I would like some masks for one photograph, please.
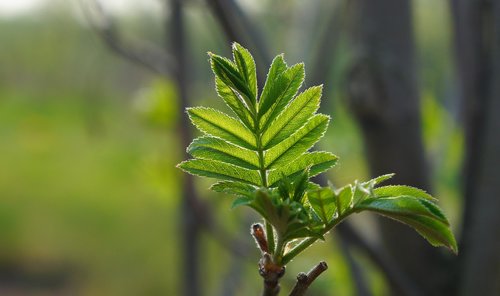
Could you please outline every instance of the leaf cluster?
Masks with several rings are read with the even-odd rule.
[[[236,196],[233,207],[244,205],[250,207],[260,214],[270,226],[266,229],[273,259],[277,265],[284,265],[315,241],[322,238],[326,233],[351,214],[363,211],[371,211],[391,218],[411,226],[434,246],[446,246],[456,253],[457,247],[447,219],[436,204],[436,200],[422,190],[406,186],[376,186],[393,175],[384,175],[366,182],[357,182],[337,189],[332,186],[322,187],[311,182],[310,178],[333,167],[338,157],[328,152],[309,150],[323,137],[329,122],[329,116],[317,113],[322,92],[322,86],[314,86],[298,93],[304,79],[304,64],[288,66],[282,55],[278,55],[271,64],[264,87],[259,94],[255,64],[250,52],[235,42],[232,48],[233,60],[209,53],[211,66],[214,73],[217,93],[230,109],[232,114],[205,107],[188,108],[187,112],[194,126],[204,134],[190,144],[186,151],[194,158],[178,164],[180,168],[189,173],[219,180],[210,189]]]
[[[304,81],[304,64],[298,64],[288,67],[282,55],[277,56],[272,63],[263,89],[259,98],[258,94],[255,63],[249,52],[235,42],[233,48],[233,61],[209,52],[211,66],[214,73],[217,93],[233,112],[233,116],[211,108],[201,107],[188,108],[187,112],[192,122],[204,135],[194,140],[186,150],[195,158],[179,164],[179,167],[192,174],[223,180],[212,188],[221,191],[240,191],[246,184],[254,188],[275,188],[283,176],[293,180],[307,168],[311,177],[333,167],[337,160],[336,156],[327,152],[307,152],[322,137],[329,123],[329,116],[315,113],[319,108],[322,86],[311,87],[298,94],[299,89]]]

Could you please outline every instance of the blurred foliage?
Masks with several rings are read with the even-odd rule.
[[[62,289],[72,295],[178,295],[181,256],[178,212],[180,172],[173,166],[183,158],[183,149],[177,141],[175,122],[178,118],[175,89],[172,82],[155,77],[109,53],[92,30],[81,23],[81,16],[75,17],[76,8],[66,5],[59,7],[48,5],[34,15],[0,20],[0,274],[19,273],[19,283],[33,295]],[[453,223],[459,211],[458,188],[458,169],[462,152],[462,134],[455,124],[455,110],[449,99],[452,89],[449,18],[446,4],[428,0],[416,2],[415,20],[419,53],[425,139],[429,151],[436,182],[436,191]],[[356,127],[342,101],[343,70],[349,59],[349,48],[340,43],[330,81],[331,91],[323,96],[330,101],[331,110],[321,111],[333,115],[330,128],[320,146],[340,156],[339,164],[328,176],[339,185],[368,177],[362,146]],[[304,41],[305,19],[323,19],[330,14],[328,1],[317,1],[307,9],[295,9],[305,5],[289,1],[284,10],[271,9],[276,1],[264,1],[261,6],[246,1],[245,7],[265,31],[274,55],[284,51],[291,61],[305,60],[312,43]],[[206,51],[223,52],[228,48],[224,37],[204,6],[191,4],[188,8],[188,24],[192,73],[191,104],[218,107],[213,89],[214,84],[207,66]],[[314,295],[353,295],[353,287],[348,268],[334,237],[329,236],[326,242],[317,244],[289,266],[284,289],[289,289],[296,273],[307,269],[322,258],[334,264],[315,284]],[[219,295],[224,283],[220,281],[230,275],[233,257],[209,234],[203,236],[203,283],[208,295]],[[138,16],[117,19],[126,32],[125,38],[140,42],[143,38],[161,44],[163,22],[142,12]],[[246,209],[229,210],[231,199],[218,196],[203,196],[215,201],[214,211],[233,233],[241,233],[249,242],[248,225],[255,217]],[[256,252],[240,259],[246,264],[238,285],[241,295],[252,295],[261,284],[256,274]],[[376,295],[384,295],[385,288],[382,277],[366,258],[360,257]],[[364,214],[357,217],[356,227],[375,240],[371,218]],[[196,184],[201,192],[207,192],[208,183],[201,181]],[[47,274],[61,280],[57,281],[46,280]]]

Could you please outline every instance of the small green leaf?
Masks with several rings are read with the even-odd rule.
[[[387,186],[379,187],[373,190],[374,194],[379,197],[383,197],[396,196],[405,195],[417,197],[425,199],[432,201],[436,201],[436,199],[423,190],[414,187],[403,185],[391,185]]]
[[[260,176],[257,171],[245,169],[243,168],[217,161],[202,159],[191,159],[193,160],[184,161],[177,166],[190,174],[206,177],[230,181],[237,181],[258,186],[262,186]]]
[[[232,181],[221,181],[214,184],[209,188],[212,190],[218,192],[234,195],[236,196],[252,198],[253,200],[253,195],[256,189],[254,186],[249,185],[238,182]]]
[[[334,192],[334,194],[335,200],[339,214],[341,214],[351,207],[353,199],[353,189],[351,185],[348,185]]]
[[[272,122],[267,130],[263,134],[262,138],[263,146],[267,149],[279,143],[290,136],[307,122],[318,109],[322,90],[322,86],[316,86],[308,89],[296,97],[284,111]]]
[[[409,215],[392,215],[382,214],[388,217],[394,219],[410,226],[413,228],[432,245],[436,247],[443,246],[448,248],[457,255],[458,252],[458,247],[455,238],[448,225],[445,224],[438,220],[431,218],[427,216]]]
[[[268,150],[265,155],[265,167],[269,169],[274,169],[284,165],[288,165],[292,161],[296,159],[312,147],[324,134],[327,128],[329,120],[329,116],[321,114],[317,114],[306,123],[305,125],[292,135],[277,145]]]
[[[356,205],[360,202],[369,197],[371,193],[369,188],[372,184],[365,185],[365,184],[360,183],[356,180],[353,187],[354,191],[352,199],[352,205]]]
[[[266,109],[273,103],[270,101],[264,104],[264,100],[268,100],[271,89],[274,84],[276,79],[288,68],[286,63],[284,60],[283,54],[282,54],[275,57],[272,62],[266,80],[259,103],[259,112],[262,113],[263,105],[266,105]]]
[[[303,170],[309,167],[309,176],[312,177],[329,169],[335,165],[339,157],[327,152],[312,152],[310,153],[306,153],[300,156],[292,162],[287,165],[275,170],[271,170],[269,174],[268,180],[270,185],[269,187],[274,187],[280,179],[282,175],[286,175],[292,180],[296,178]]]
[[[432,204],[428,200],[411,196],[399,196],[397,197],[381,197],[371,198],[364,201],[357,206],[356,209],[362,209],[374,211],[386,214],[409,215],[415,215],[426,216],[438,220],[448,226],[449,222],[436,205]]]
[[[263,93],[261,97],[261,104],[258,113],[261,119],[259,123],[261,130],[265,131],[268,126],[291,100],[296,94],[304,79],[304,65],[302,64],[297,64],[289,68],[276,78],[273,84],[271,85],[268,93]]]
[[[255,170],[259,168],[259,160],[256,152],[231,144],[219,138],[209,137],[204,137],[196,138],[190,145],[187,150],[187,152],[196,158],[214,160],[223,162],[249,169],[253,169]]]
[[[257,86],[256,69],[254,60],[252,56],[248,51],[248,50],[244,48],[239,44],[235,42],[233,45],[233,57],[236,64],[240,73],[244,79],[251,93],[252,97],[252,101],[256,101],[257,90]]]
[[[193,124],[201,131],[206,134],[224,139],[234,144],[250,149],[255,150],[256,148],[256,143],[254,135],[238,120],[222,112],[211,108],[201,107],[195,107],[193,108],[188,108],[187,111]]]
[[[243,197],[239,197],[234,200],[231,206],[231,209],[241,206],[248,206],[254,201],[253,197],[247,197],[241,196]]]
[[[293,195],[292,200],[298,202],[302,202],[302,199],[306,191],[309,186],[309,168],[308,168],[304,170],[303,170],[293,183]]]
[[[279,194],[282,199],[289,199],[291,196],[293,192],[292,182],[291,181],[286,175],[282,175],[282,177],[278,182],[278,187],[277,187]]]
[[[232,88],[240,93],[250,109],[255,111],[256,104],[255,97],[252,93],[241,74],[238,70],[236,65],[231,61],[227,59],[214,54],[209,53],[213,72],[218,77],[225,83]]]
[[[224,83],[220,78],[216,77],[215,80],[216,86],[216,90],[219,96],[223,99],[227,106],[231,108],[231,109],[237,116],[245,125],[248,129],[253,130],[255,127],[255,123],[252,117],[251,111],[247,108],[245,104],[240,97],[238,93]]]
[[[393,173],[389,174],[387,174],[379,176],[375,178],[363,183],[364,184],[373,184],[373,186],[383,182],[392,178],[395,174]]]
[[[334,194],[330,188],[323,188],[321,189],[307,192],[307,196],[308,200],[315,213],[320,217],[324,224],[327,224],[333,218],[337,208],[336,205]]]

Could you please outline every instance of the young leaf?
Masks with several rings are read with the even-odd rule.
[[[291,136],[267,151],[265,157],[265,167],[269,169],[274,169],[287,164],[294,160],[313,146],[323,135],[328,125],[329,120],[329,116],[321,114],[317,114],[301,128]]]
[[[425,238],[434,246],[446,246],[456,253],[457,247],[454,237],[449,228],[449,224],[446,218],[436,206],[427,200],[421,198],[405,196],[390,198],[372,198],[366,200],[356,207],[356,210],[366,210],[373,211],[388,217],[395,219],[412,227]]]
[[[436,199],[423,190],[414,187],[403,185],[391,185],[387,186],[379,187],[374,189],[374,194],[380,197],[405,195],[417,197],[425,199],[432,201],[436,201]]]
[[[274,187],[283,175],[288,177],[293,180],[305,169],[309,166],[309,176],[312,177],[329,169],[335,165],[339,157],[327,152],[312,152],[303,154],[296,159],[292,162],[287,165],[275,170],[271,170],[269,174],[269,187]]]
[[[316,86],[308,89],[296,97],[290,104],[273,122],[263,134],[262,139],[262,143],[265,149],[267,149],[279,143],[290,136],[308,121],[318,109],[321,96],[322,86]]]
[[[253,130],[255,127],[255,123],[253,119],[250,110],[246,106],[246,105],[237,92],[232,89],[219,78],[217,76],[215,79],[216,86],[216,90],[219,96],[223,99],[227,106],[231,108],[231,109],[244,124],[248,129]]]
[[[308,200],[315,213],[319,216],[325,225],[333,218],[337,208],[336,206],[334,194],[329,188],[323,188],[321,189],[307,192],[307,196]]]
[[[334,191],[334,194],[335,200],[339,214],[341,214],[345,212],[352,205],[353,195],[353,189],[351,185],[348,185],[336,191]]]
[[[206,177],[230,181],[237,181],[258,186],[262,186],[260,177],[257,171],[245,169],[243,168],[217,161],[204,159],[190,159],[192,160],[184,161],[177,166],[190,174]]]
[[[267,129],[268,124],[273,121],[276,116],[283,111],[283,109],[295,95],[302,84],[305,75],[304,72],[304,64],[296,64],[286,70],[276,78],[274,82],[270,87],[269,92],[262,95],[259,108],[259,115],[261,119],[259,123],[263,130]]]
[[[256,101],[257,95],[257,88],[256,69],[254,60],[248,50],[244,48],[239,44],[235,42],[233,45],[233,56],[235,61],[238,68],[239,73],[241,73],[243,78],[249,89],[252,97],[252,101]]]
[[[229,181],[221,181],[214,184],[209,188],[214,191],[233,195],[242,197],[253,198],[256,188],[253,186],[245,184],[239,182]]]
[[[264,100],[268,101],[269,100],[264,98],[269,98],[271,89],[275,83],[276,79],[288,68],[283,56],[284,55],[277,55],[273,60],[270,67],[264,87],[259,102],[259,112],[263,114],[263,108],[267,108],[271,105],[271,101],[264,103]],[[266,107],[263,107],[264,104]]]
[[[213,72],[226,84],[232,88],[240,93],[250,109],[255,113],[256,101],[255,96],[250,89],[241,73],[239,72],[237,67],[234,63],[227,59],[213,54],[209,53],[210,58]]]
[[[309,186],[309,168],[303,170],[295,180],[293,183],[293,193],[292,200],[296,202],[302,202],[302,199],[305,193]]]
[[[254,135],[239,121],[222,112],[210,108],[200,107],[196,107],[192,108],[188,108],[187,111],[193,124],[201,131],[206,134],[220,138],[239,146],[254,150],[256,149],[256,143]]]
[[[410,196],[399,196],[397,197],[393,197],[371,198],[364,201],[355,208],[360,209],[365,209],[375,211],[386,214],[391,214],[406,215],[411,214],[425,216],[438,220],[447,225],[450,225],[446,218],[436,206],[426,200]]]
[[[369,188],[371,184],[366,185],[357,181],[356,180],[353,186],[353,190],[352,205],[356,205],[360,202],[368,197],[371,193]]]
[[[379,176],[375,178],[363,183],[364,184],[373,184],[373,186],[378,185],[378,184],[390,179],[396,174],[392,173],[391,174],[387,174]]]
[[[242,148],[239,146],[234,145],[219,138],[205,136],[196,139],[191,143],[187,149],[187,152],[196,158],[215,160],[254,170],[258,169],[259,165],[259,160],[257,154],[253,151]]]

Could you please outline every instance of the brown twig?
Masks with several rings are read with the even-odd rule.
[[[90,0],[87,5],[81,4],[82,10],[88,23],[108,47],[113,52],[127,60],[163,76],[171,75],[173,69],[176,65],[175,59],[164,50],[154,44],[148,43],[144,40],[141,40],[140,45],[131,42],[125,43],[121,37],[112,19],[104,9],[98,0]]]
[[[259,274],[264,278],[264,284],[262,296],[277,296],[280,290],[279,280],[285,273],[285,267],[277,265],[273,262],[272,257],[269,253],[264,253],[262,257],[259,262]]]
[[[326,263],[327,262],[321,261],[306,274],[307,273],[299,273],[297,276],[297,281],[293,289],[290,294],[290,296],[300,296],[304,295],[308,288],[317,277],[327,270],[328,267]]]

